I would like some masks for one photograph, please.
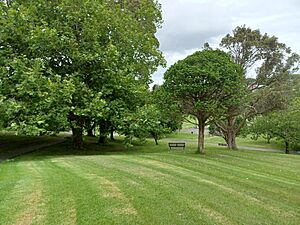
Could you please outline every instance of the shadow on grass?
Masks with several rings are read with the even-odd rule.
[[[32,161],[39,161],[46,160],[50,158],[62,157],[75,156],[99,156],[122,155],[138,155],[151,154],[164,153],[168,154],[170,152],[166,144],[162,143],[157,146],[151,143],[141,144],[137,142],[131,147],[127,148],[124,144],[122,140],[118,140],[112,141],[106,144],[99,144],[96,139],[87,138],[85,142],[84,149],[80,150],[73,149],[71,139],[67,139],[65,142],[55,145],[48,147],[42,148],[33,152],[25,154],[6,161],[9,162]]]
[[[60,157],[79,156],[104,156],[121,155],[136,155],[140,156],[152,154],[173,155],[180,155],[190,157],[195,157],[196,155],[200,158],[222,158],[227,155],[233,157],[239,157],[244,154],[271,154],[267,152],[257,152],[244,150],[238,151],[231,151],[227,149],[221,147],[207,146],[205,147],[206,151],[204,155],[197,153],[197,145],[188,145],[186,150],[169,150],[167,142],[161,141],[159,145],[156,145],[150,141],[144,144],[139,143],[135,142],[133,146],[128,148],[124,145],[123,140],[119,139],[105,144],[98,144],[97,138],[85,138],[85,146],[83,150],[76,150],[72,148],[72,144],[71,139],[68,138],[65,142],[55,145],[48,147],[43,148],[30,153],[28,153],[6,161],[7,162],[37,161],[43,161],[48,159]]]

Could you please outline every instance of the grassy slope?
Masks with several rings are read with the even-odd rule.
[[[259,224],[299,224],[300,218],[300,156],[273,153],[246,151],[230,151],[222,149],[208,147],[206,156],[195,154],[195,148],[184,151],[168,151],[166,143],[156,146],[150,144],[143,146],[137,146],[130,150],[125,150],[118,142],[101,148],[94,144],[88,145],[89,151],[71,152],[68,142],[57,146],[46,149],[0,164],[0,224],[144,224]]]

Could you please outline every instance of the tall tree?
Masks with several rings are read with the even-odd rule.
[[[198,121],[199,134],[198,139],[198,149],[200,153],[204,153],[204,129],[211,117],[222,114],[223,110],[225,104],[233,103],[239,100],[238,95],[243,88],[242,75],[242,69],[236,64],[232,62],[230,56],[224,52],[219,50],[206,50],[196,52],[183,60],[179,61],[168,69],[164,76],[165,82],[163,85],[165,90],[167,90],[175,100],[179,102],[184,112],[196,117]]]
[[[259,30],[253,30],[244,26],[239,26],[234,30],[232,35],[228,34],[223,38],[220,45],[224,48],[228,50],[233,60],[243,68],[244,77],[249,76],[253,78],[245,79],[246,89],[246,98],[238,105],[227,105],[227,113],[223,118],[215,120],[215,124],[218,130],[223,136],[227,143],[230,149],[237,149],[235,138],[248,119],[256,115],[262,114],[284,107],[286,100],[285,92],[286,88],[286,82],[290,74],[295,70],[295,66],[299,60],[299,56],[291,51],[285,44],[279,42],[276,37],[265,34],[261,34]]]
[[[72,84],[68,91],[70,98],[66,101],[62,101],[56,109],[57,115],[60,109],[68,112],[67,117],[73,132],[73,142],[75,148],[82,148],[83,144],[82,138],[83,128],[87,117],[101,118],[109,108],[111,94],[125,83],[132,82],[136,85],[144,85],[149,83],[151,74],[157,66],[164,63],[161,53],[158,49],[159,44],[154,34],[161,21],[160,7],[157,2],[146,0],[140,0],[137,9],[130,6],[120,7],[117,1],[106,0],[102,1],[70,0],[47,1],[37,0],[14,0],[10,7],[1,3],[0,57],[6,59],[1,64],[1,77],[2,85],[11,89],[6,88],[1,94],[5,97],[4,101],[8,102],[13,100],[21,104],[27,99],[16,98],[15,92],[19,83],[28,81],[28,76],[16,76],[23,73],[21,67],[18,74],[12,64],[16,60],[24,58],[29,61],[28,66],[29,71],[34,61],[39,60],[44,65],[39,73],[41,79],[47,78],[58,85],[67,82]],[[39,115],[40,112],[32,110],[31,115]],[[122,1],[128,4],[136,1]],[[45,108],[43,113],[47,115],[47,109]],[[24,117],[20,122],[26,122]],[[41,99],[41,106],[44,101]]]

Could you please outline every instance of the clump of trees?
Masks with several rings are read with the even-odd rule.
[[[251,122],[247,128],[248,133],[253,134],[253,139],[257,139],[258,137],[262,137],[268,140],[268,141],[273,138],[279,140],[283,142],[285,146],[285,152],[288,154],[292,146],[297,146],[300,142],[300,128],[299,124],[300,118],[300,98],[295,98],[292,102],[286,109],[273,112],[267,115],[257,117]]]
[[[125,117],[123,118],[123,122],[121,128],[118,132],[126,136],[125,143],[131,145],[133,138],[139,138],[141,142],[143,142],[150,137],[154,139],[157,146],[158,144],[158,140],[165,136],[167,134],[177,130],[181,128],[182,120],[182,113],[176,102],[174,102],[169,93],[165,91],[162,87],[158,85],[154,85],[152,91],[146,91],[147,98],[143,106],[139,107],[134,113],[130,113]]]
[[[145,92],[150,82],[150,77],[157,67],[164,64],[164,59],[158,48],[159,43],[155,36],[156,30],[162,24],[160,5],[155,1],[150,0],[94,1],[77,0],[79,1],[62,0],[54,1],[30,0],[0,2],[0,81],[1,127],[13,129],[28,134],[41,134],[72,130],[74,148],[83,148],[83,134],[86,130],[92,136],[94,129],[99,128],[100,135],[99,142],[105,142],[108,133],[121,128],[122,120],[130,113],[136,113],[145,103]]]
[[[226,35],[222,40],[220,46],[229,54],[228,61],[219,62],[220,56],[213,55],[221,50],[213,50],[206,43],[203,52],[197,52],[183,60],[179,61],[170,68],[165,74],[165,87],[171,94],[174,100],[179,102],[184,113],[192,115],[196,117],[198,121],[199,133],[198,141],[199,145],[198,150],[203,153],[204,134],[203,133],[205,125],[210,125],[210,131],[223,137],[227,144],[229,149],[237,149],[236,137],[250,120],[258,116],[263,115],[286,108],[291,98],[288,90],[290,83],[290,75],[298,70],[299,60],[299,56],[283,43],[280,43],[276,37],[263,34],[258,30],[253,30],[244,26],[239,26],[230,34]],[[237,74],[241,74],[241,78],[237,79]],[[225,53],[222,53],[226,59]],[[230,69],[235,68],[235,71]]]
[[[160,4],[154,0],[105,0],[101,1],[71,0],[44,1],[39,0],[12,0],[0,2],[0,127],[32,135],[42,135],[72,130],[73,138],[73,147],[78,149],[83,148],[83,133],[94,136],[97,129],[99,133],[99,143],[107,143],[109,134],[112,140],[114,132],[126,135],[129,143],[133,136],[142,139],[151,136],[157,144],[162,135],[180,128],[183,114],[188,114],[197,118],[199,127],[198,148],[199,152],[204,153],[204,127],[209,124],[214,132],[223,136],[231,150],[237,148],[235,139],[245,125],[257,117],[257,125],[260,115],[268,114],[274,122],[277,114],[269,114],[275,110],[291,110],[291,118],[297,114],[288,103],[292,97],[287,90],[292,81],[288,78],[297,68],[299,56],[275,37],[241,26],[223,38],[220,45],[227,52],[212,49],[208,46],[171,66],[165,74],[165,82],[161,88],[157,86],[150,92],[151,75],[159,66],[165,64],[155,33],[162,23]]]
[[[293,148],[297,147],[300,142],[300,128],[299,124],[300,114],[300,76],[297,74],[292,74],[288,80],[287,84],[288,84],[286,92],[288,93],[287,98],[289,100],[285,107],[280,110],[276,110],[272,112],[258,116],[249,121],[246,126],[242,131],[245,135],[250,134],[255,141],[259,137],[266,139],[268,143],[273,139],[276,139],[283,142],[285,146],[285,152],[288,153]]]

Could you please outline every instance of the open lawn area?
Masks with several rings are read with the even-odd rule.
[[[159,146],[150,143],[125,149],[119,141],[103,146],[92,143],[94,139],[90,139],[85,151],[74,151],[70,149],[71,144],[67,142],[47,148],[10,160],[0,163],[0,224],[129,224],[161,225],[198,224],[293,224],[298,225],[300,221],[300,157],[296,155],[287,155],[279,153],[260,152],[243,150],[231,151],[221,148],[207,146],[206,155],[195,154],[196,146],[188,146],[187,150],[169,151],[166,142],[160,142]]]
[[[282,142],[272,139],[270,143],[267,143],[266,139],[260,138],[256,140],[251,139],[250,136],[248,137],[237,137],[236,139],[238,147],[239,146],[245,146],[261,148],[283,149],[285,148],[284,144]],[[165,137],[168,139],[174,139],[183,140],[191,142],[197,142],[198,135],[196,134],[187,133],[181,132],[176,132],[169,134]],[[221,137],[209,135],[205,135],[205,142],[208,143],[212,144],[223,143],[225,144],[225,140]]]

